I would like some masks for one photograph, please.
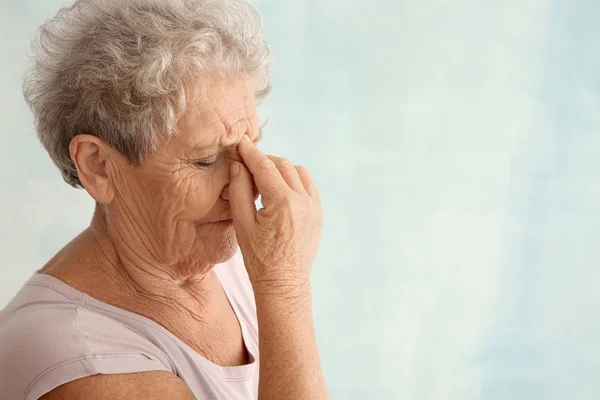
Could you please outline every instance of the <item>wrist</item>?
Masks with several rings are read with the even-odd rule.
[[[271,280],[253,283],[253,289],[257,310],[269,310],[269,313],[281,314],[282,313],[304,313],[310,311],[312,304],[311,288],[309,280],[291,280],[280,281],[282,280],[272,281]]]
[[[309,296],[311,292],[310,278],[285,278],[283,279],[263,279],[251,281],[255,297],[266,298],[277,298],[284,299],[288,298],[292,299],[305,296]]]

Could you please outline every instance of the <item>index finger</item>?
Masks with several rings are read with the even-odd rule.
[[[260,194],[264,197],[276,197],[284,193],[290,189],[274,162],[270,159],[260,150],[250,142],[248,137],[245,135],[243,140],[238,145],[238,151],[242,159],[253,176],[257,188]]]

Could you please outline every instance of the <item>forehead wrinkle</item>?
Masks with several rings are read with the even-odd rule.
[[[216,139],[218,141],[221,134],[226,128],[214,109],[214,108],[206,111],[198,111],[193,119],[197,124],[188,124],[188,130],[193,133],[187,141],[190,150],[203,150],[215,148],[218,144],[213,144]]]
[[[214,134],[209,137],[205,137],[202,141],[203,142],[209,141],[211,139],[220,141],[215,145],[210,144],[193,146],[192,151],[197,151],[213,149],[217,148],[218,152],[234,147],[236,143],[225,144],[219,143],[222,141],[218,140],[223,136],[223,132],[227,136],[231,136],[235,135],[234,130],[237,125],[241,122],[245,122],[245,130],[247,130],[249,125],[248,119],[244,117],[235,122],[228,127],[220,120],[214,122],[211,126],[220,125],[219,133]]]
[[[212,90],[212,95],[207,96],[207,100],[195,107],[195,112],[191,115],[186,124],[188,129],[192,134],[189,142],[194,150],[202,150],[219,148],[219,152],[225,147],[232,146],[221,144],[224,138],[238,136],[239,132],[236,128],[245,119],[245,130],[253,140],[257,140],[258,123],[256,113],[254,92],[249,94],[249,90],[239,90],[234,93],[229,93],[228,88],[224,83],[221,83]],[[195,141],[197,146],[192,145]]]
[[[208,124],[205,122],[204,126],[208,127],[212,127],[219,124],[218,135],[223,133],[227,136],[236,136],[236,132],[234,132],[234,128],[242,121],[247,121],[247,126],[245,130],[252,129],[250,121],[252,119],[252,115],[248,113],[249,109],[247,104],[222,113],[215,111],[216,118]]]

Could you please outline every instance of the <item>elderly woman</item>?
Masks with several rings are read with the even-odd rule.
[[[311,310],[310,273],[320,239],[322,215],[317,189],[307,170],[281,158],[264,155],[254,144],[261,138],[255,100],[266,95],[270,86],[271,53],[263,37],[256,11],[243,0],[78,0],[42,26],[32,68],[25,80],[25,95],[35,117],[39,139],[69,185],[84,188],[97,203],[91,226],[70,242],[40,270],[36,272],[0,314],[0,391],[2,399],[319,399],[327,397],[318,355]],[[257,211],[255,201],[260,193],[263,207]]]

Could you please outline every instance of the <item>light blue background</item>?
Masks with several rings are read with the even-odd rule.
[[[289,2],[257,0],[277,57],[273,93],[259,111],[271,119],[262,148],[310,167],[321,189],[327,220],[320,252],[313,274],[317,333],[328,386],[332,399],[468,399],[579,400],[600,398],[600,27],[600,3],[593,0],[515,0],[493,1],[467,0],[310,0]],[[0,19],[0,307],[7,303],[28,277],[89,222],[93,206],[85,192],[68,188],[35,139],[30,115],[19,92],[28,43],[38,25],[65,3],[60,0],[1,0]]]

